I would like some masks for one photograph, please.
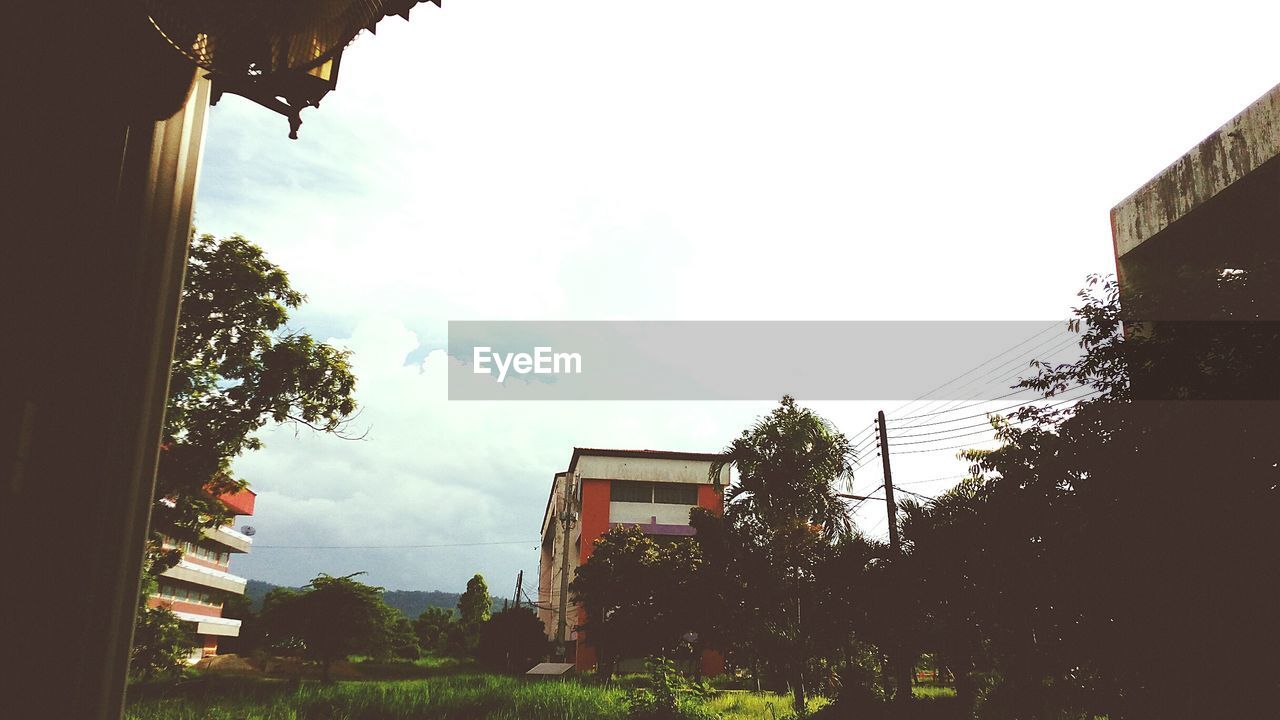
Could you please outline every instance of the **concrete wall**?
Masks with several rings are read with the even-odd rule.
[[[709,483],[710,461],[639,457],[601,457],[585,455],[578,459],[576,468],[583,478],[595,478],[640,481],[644,482]],[[721,471],[721,484],[727,484],[728,472],[727,467]]]
[[[1117,263],[1124,275],[1125,262],[1134,251],[1166,235],[1167,230],[1197,214],[1220,214],[1223,220],[1239,213],[1222,211],[1212,208],[1212,202],[1245,178],[1249,178],[1280,153],[1280,86],[1276,86],[1166,168],[1111,210],[1111,225]],[[1245,214],[1264,209],[1259,204],[1248,204],[1241,207]]]

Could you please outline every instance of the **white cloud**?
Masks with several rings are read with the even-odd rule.
[[[1250,19],[1210,33],[1203,7],[1173,3],[1083,3],[1064,8],[1021,3],[657,2],[453,0],[442,8],[419,6],[408,24],[392,18],[348,49],[337,91],[304,117],[300,140],[288,141],[285,119],[230,95],[213,111],[197,210],[201,230],[242,233],[263,246],[310,298],[298,324],[345,340],[355,351],[369,439],[355,443],[279,430],[267,434],[268,448],[236,464],[263,494],[256,523],[261,544],[378,544],[535,535],[550,474],[564,465],[574,444],[718,449],[768,404],[447,403],[442,353],[405,365],[442,344],[448,319],[1040,319],[1064,315],[1085,274],[1113,268],[1108,209],[1275,82],[1271,46],[1262,33],[1278,10],[1231,2],[1215,5],[1214,15]],[[236,560],[238,570],[270,580],[303,581],[315,572],[377,566],[374,580],[401,587],[455,589],[476,569],[493,568],[495,588],[536,557],[525,548],[396,553],[260,551]],[[875,407],[858,404],[820,406],[852,435],[862,430]],[[902,470],[918,478],[956,474],[957,462],[908,456]]]

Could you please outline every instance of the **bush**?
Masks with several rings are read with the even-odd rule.
[[[185,659],[191,651],[189,639],[182,629],[179,620],[171,611],[162,607],[153,608],[141,607],[138,612],[130,661],[130,676],[134,681],[177,677],[185,666]]]
[[[680,692],[687,689],[686,683],[673,662],[666,658],[651,658],[645,663],[648,673],[649,687],[631,690],[627,696],[628,720],[715,720],[718,716],[702,708],[700,704],[691,698],[680,698]]]

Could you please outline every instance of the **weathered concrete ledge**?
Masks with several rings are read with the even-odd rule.
[[[1273,158],[1280,155],[1280,86],[1279,84],[1111,210],[1111,217],[1116,256],[1118,260],[1152,238]]]

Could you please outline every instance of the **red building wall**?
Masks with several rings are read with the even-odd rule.
[[[703,508],[710,510],[717,515],[721,514],[723,510],[723,495],[712,485],[701,485],[698,489],[698,505]]]
[[[579,553],[579,567],[588,560],[594,548],[595,541],[609,529],[609,507],[611,491],[611,484],[609,480],[595,479],[582,479],[581,515],[580,519],[581,535]],[[597,659],[595,648],[586,644],[584,632],[578,631],[576,646],[575,667],[580,673],[596,667]],[[580,626],[586,619],[583,607],[575,606],[575,623]]]
[[[609,529],[609,509],[611,490],[610,480],[592,479],[582,479],[581,518],[581,542],[579,562],[584,564],[592,553],[595,541]]]

